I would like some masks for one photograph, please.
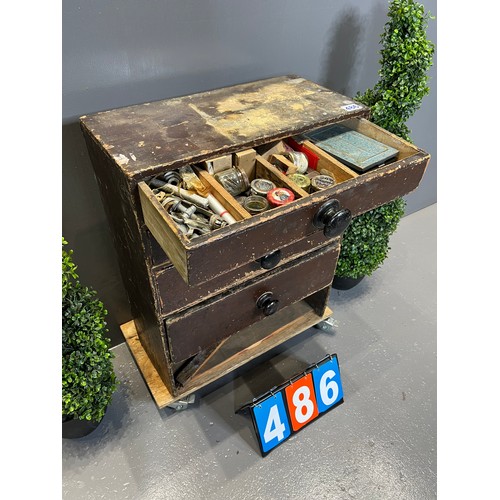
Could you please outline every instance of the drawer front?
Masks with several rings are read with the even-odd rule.
[[[172,220],[155,197],[152,190],[142,181],[139,188],[145,223],[170,260],[186,283],[190,285],[198,285],[245,264],[256,260],[276,250],[315,233],[323,233],[313,223],[314,217],[322,205],[333,197],[328,193],[318,193],[261,214],[214,231],[213,233],[190,241],[179,231]],[[323,244],[329,241],[324,235]]]
[[[174,267],[170,265],[154,272],[158,307],[161,315],[165,316],[189,307],[218,294],[229,287],[233,288],[245,281],[251,280],[268,272],[268,269],[263,268],[260,261],[251,261],[209,281],[196,286],[188,286]],[[331,245],[331,239],[327,241],[322,233],[315,233],[310,236],[279,249],[279,261],[275,267],[282,266],[307,253],[322,246]],[[276,253],[270,256],[276,258]]]
[[[139,182],[139,191],[145,224],[170,260],[184,281],[190,285],[199,285],[254,261],[267,254],[302,239],[314,236],[319,246],[329,242],[328,236],[323,236],[323,230],[315,226],[314,220],[323,205],[336,198],[340,203],[340,208],[348,209],[356,216],[411,192],[418,186],[430,158],[428,154],[364,119],[353,119],[345,122],[351,128],[396,148],[400,152],[394,161],[359,175],[347,168],[342,168],[336,185],[326,190],[310,194],[285,205],[245,219],[193,240],[188,240],[178,229],[145,182]],[[323,153],[322,167],[334,170],[337,160],[329,160],[327,153]]]
[[[319,290],[330,285],[332,281],[339,252],[339,245],[335,244],[309,254],[305,258],[297,259],[293,263],[271,272],[260,279],[253,280],[250,284],[238,289],[232,290],[216,298],[190,309],[185,314],[179,314],[165,320],[165,326],[172,362],[179,362],[253,324],[266,318],[265,311],[257,306],[258,299],[268,292],[272,293],[271,300],[278,300],[277,308],[274,312],[301,300]]]

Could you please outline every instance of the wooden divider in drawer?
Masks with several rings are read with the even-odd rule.
[[[228,288],[232,288],[266,273],[271,269],[284,265],[322,246],[331,245],[333,241],[325,239],[322,233],[318,232],[282,248],[281,248],[263,258],[268,260],[263,264],[261,260],[256,260],[245,264],[198,286],[190,286],[185,283],[173,265],[168,265],[164,267],[154,269],[153,274],[156,286],[156,297],[160,314],[165,316],[179,311],[216,295]],[[337,238],[338,246],[341,238]]]
[[[178,228],[175,223],[157,199],[151,188],[142,180],[138,185],[145,224],[151,233],[186,283],[195,286],[213,279],[234,269],[256,260],[287,245],[316,233],[320,233],[319,240],[325,243],[330,240],[314,223],[314,219],[323,204],[333,197],[330,193],[315,193],[274,209],[240,220],[235,223],[193,239],[188,239]]]
[[[338,256],[339,246],[335,244],[310,253],[305,257],[272,271],[264,277],[258,278],[239,288],[233,289],[199,305],[165,319],[165,327],[171,358],[174,363],[182,361],[193,355],[280,310],[307,297],[317,291],[328,286],[332,281]]]

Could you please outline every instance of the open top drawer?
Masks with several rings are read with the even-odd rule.
[[[339,208],[346,209],[356,216],[408,193],[417,187],[423,175],[430,156],[411,144],[397,137],[363,118],[354,118],[343,121],[342,125],[383,143],[397,150],[397,156],[386,163],[361,174],[355,172],[302,136],[290,137],[290,142],[305,148],[317,157],[316,172],[311,172],[313,178],[320,170],[323,174],[330,172],[335,181],[334,186],[315,192],[308,192],[292,182],[284,170],[288,161],[277,153],[273,142],[257,148],[254,162],[247,172],[249,179],[258,178],[270,179],[277,186],[286,188],[294,193],[294,200],[258,214],[252,215],[209,173],[193,165],[193,169],[207,189],[233,218],[235,222],[193,239],[187,237],[158,200],[154,189],[144,181],[138,183],[145,224],[187,284],[198,285],[254,261],[265,261],[267,256],[296,241],[323,232],[323,228],[315,223],[315,219],[326,203],[335,199],[339,201]],[[324,244],[330,236],[324,235],[324,241],[318,239],[318,245]]]

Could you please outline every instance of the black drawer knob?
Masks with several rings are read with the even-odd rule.
[[[277,266],[281,259],[281,250],[277,250],[265,255],[257,260],[260,264],[263,269],[271,269]]]
[[[346,208],[341,209],[339,201],[335,199],[333,199],[326,202],[320,207],[313,220],[313,224],[318,228],[322,228],[325,236],[331,238],[339,236],[343,233],[350,223],[352,219],[352,215],[350,210]]]
[[[273,292],[264,292],[258,299],[256,304],[258,309],[262,309],[265,316],[269,316],[273,314],[277,311],[279,305],[279,301],[277,299],[273,299]]]

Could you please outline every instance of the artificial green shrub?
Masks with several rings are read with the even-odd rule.
[[[107,313],[102,302],[96,296],[96,292],[80,283],[72,257],[73,250],[67,251],[63,248],[67,243],[63,237],[62,262],[62,414],[66,417],[99,422],[102,418],[117,386],[116,377],[113,370],[112,360],[114,356],[109,350],[109,339],[105,337],[107,330],[105,319]]]
[[[378,208],[365,213],[353,220],[349,230],[344,233],[341,248],[341,257],[338,261],[336,275],[354,278],[370,275],[386,258],[390,249],[389,244],[389,237],[396,230],[398,222],[404,213],[405,201],[399,198]]]
[[[385,129],[411,142],[406,122],[420,107],[423,97],[429,93],[428,80],[428,71],[431,66],[434,52],[434,44],[427,39],[426,31],[430,14],[424,12],[424,6],[413,0],[394,0],[389,3],[388,20],[381,38],[381,53],[379,79],[374,88],[357,95],[355,99],[371,108],[371,121]],[[404,213],[406,202],[400,198],[388,204],[378,207],[355,218],[344,233],[336,274],[340,277],[356,278],[372,274],[385,260],[389,251],[389,237],[395,230]]]
[[[372,121],[383,128],[405,139],[410,141],[409,130],[406,124],[407,120],[418,110],[424,97],[429,93],[428,80],[428,71],[431,66],[434,52],[434,44],[427,38],[426,31],[431,14],[425,12],[424,6],[413,0],[394,0],[389,3],[388,19],[381,37],[381,42],[379,79],[373,89],[366,90],[364,94],[355,96],[357,100],[371,107]]]

